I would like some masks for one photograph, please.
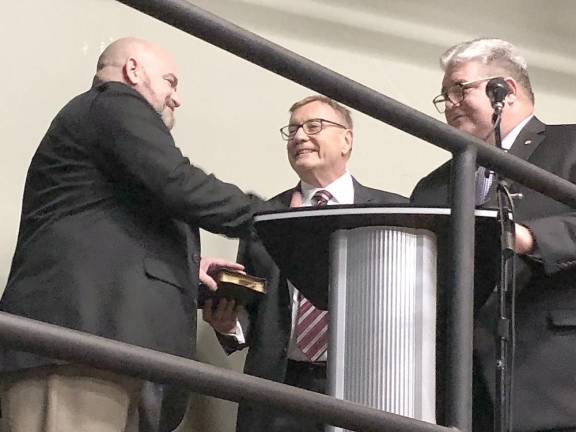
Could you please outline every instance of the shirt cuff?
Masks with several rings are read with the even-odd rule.
[[[245,337],[240,323],[237,319],[235,328],[231,331],[226,333],[220,333],[225,336],[234,338],[238,344],[244,344],[245,342]]]

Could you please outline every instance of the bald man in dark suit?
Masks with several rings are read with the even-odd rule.
[[[125,38],[112,43],[99,58],[93,87],[68,103],[55,118],[32,159],[26,181],[19,235],[8,283],[0,304],[2,311],[176,355],[191,358],[195,349],[196,313],[196,295],[199,278],[210,285],[210,273],[220,263],[207,261],[201,266],[199,228],[233,237],[252,236],[252,215],[263,203],[195,167],[177,148],[170,132],[180,100],[177,93],[178,77],[172,56],[154,44],[133,38]],[[142,384],[140,380],[85,366],[66,364],[60,361],[3,347],[0,358],[3,386],[2,411],[13,432],[59,431],[64,432],[116,432],[138,430],[137,411]]]

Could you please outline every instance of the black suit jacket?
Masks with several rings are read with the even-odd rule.
[[[94,88],[70,101],[54,119],[33,158],[27,175],[18,241],[6,289],[0,304],[3,311],[181,356],[191,357],[194,351],[196,320],[196,296],[200,258],[199,227],[230,236],[250,236],[252,231],[252,213],[261,206],[256,199],[247,196],[234,186],[220,181],[190,164],[175,145],[172,136],[150,104],[139,93],[120,83],[110,82]],[[4,349],[0,357],[0,370],[7,371],[51,364],[53,360],[30,354]]]
[[[250,325],[246,338],[249,349],[246,360],[244,373],[283,383],[285,378],[287,359],[287,351],[291,330],[291,313],[292,303],[287,281],[266,251],[262,244],[256,241],[241,241],[239,248],[238,261],[244,264],[248,273],[265,278],[268,283],[268,292],[264,299],[249,309]],[[238,414],[237,427],[238,432],[264,432],[269,430],[269,409],[240,402]],[[354,180],[354,203],[359,204],[384,204],[407,203],[407,199],[399,195],[366,187]],[[289,207],[293,188],[273,197],[270,202],[278,203],[287,208]],[[228,352],[243,348],[237,345],[232,338],[220,337],[220,341]]]
[[[576,363],[576,214],[573,209],[519,184],[511,182],[511,191],[523,194],[523,199],[516,201],[516,220],[531,230],[537,244],[533,255],[519,257],[517,270],[516,350],[514,376],[514,431],[538,431],[576,427],[576,381],[574,370]],[[509,152],[576,184],[576,125],[546,125],[534,118],[523,128]],[[476,297],[476,324],[474,342],[478,370],[487,386],[492,401],[494,393],[494,349],[493,328],[496,318],[496,300],[494,294],[485,301]],[[449,162],[419,181],[412,195],[412,202],[419,205],[448,206],[450,170]],[[477,273],[475,291],[482,291],[487,281],[494,282],[490,275],[478,273],[486,270],[486,257],[480,257],[476,264]],[[489,417],[489,408],[480,400],[475,400],[475,416],[480,419]]]

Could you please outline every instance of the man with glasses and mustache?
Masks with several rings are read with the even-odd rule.
[[[576,380],[573,375],[576,357],[576,213],[569,207],[519,184],[510,181],[511,193],[521,194],[523,198],[515,201],[516,229],[515,251],[518,255],[516,274],[517,287],[515,323],[516,341],[512,384],[512,431],[529,431],[576,430]],[[486,94],[486,84],[493,77],[503,77],[508,88],[501,116],[502,148],[506,151],[572,182],[576,182],[576,125],[546,125],[534,116],[534,98],[525,60],[511,43],[497,39],[478,39],[459,44],[446,51],[441,58],[444,75],[441,92],[433,101],[437,109],[445,114],[448,124],[494,145],[492,121],[493,108]],[[475,288],[475,307],[476,313],[474,343],[475,353],[474,426],[477,431],[493,431],[493,405],[495,398],[495,327],[498,309],[491,276],[485,273],[477,274]],[[448,162],[420,181],[411,195],[412,202],[419,205],[449,206],[451,162]],[[495,176],[480,166],[477,173],[476,203],[488,207],[494,205]],[[491,257],[476,255],[479,273]]]
[[[316,310],[282,275],[260,242],[242,241],[239,250],[239,262],[244,265],[248,273],[265,278],[270,286],[264,299],[247,310],[247,316],[241,312],[239,321],[238,309],[234,302],[220,301],[214,310],[208,301],[204,309],[204,319],[214,327],[224,348],[230,353],[248,346],[245,373],[318,392],[325,393],[327,349],[326,340],[326,313]],[[297,186],[281,193],[270,200],[289,207],[294,192],[302,193],[303,206],[321,206],[335,204],[382,204],[407,203],[406,199],[398,195],[366,187],[357,182],[347,170],[347,163],[351,153],[353,140],[352,119],[349,110],[325,96],[310,96],[294,104],[290,109],[291,117],[288,125],[281,129],[282,138],[287,141],[287,153],[290,164],[301,180]],[[316,421],[248,403],[240,403],[237,424],[238,432],[309,432],[324,431],[324,426]],[[314,323],[307,327],[307,320]]]

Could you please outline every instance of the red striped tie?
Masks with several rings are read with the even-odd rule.
[[[313,304],[299,293],[299,300],[297,318],[295,329],[296,335],[297,346],[306,356],[310,361],[316,361],[326,352],[328,339],[327,335],[328,327],[328,312],[317,309]]]
[[[332,194],[329,191],[325,190],[319,190],[313,195],[312,200],[312,205],[316,207],[325,207],[328,203],[331,198],[332,198]]]
[[[318,361],[327,350],[328,338],[328,312],[318,309],[307,299],[300,293],[299,296],[298,309],[295,330],[297,346],[306,356],[311,361]],[[318,190],[312,198],[313,205],[317,207],[323,207],[327,205],[332,196],[327,190]]]

